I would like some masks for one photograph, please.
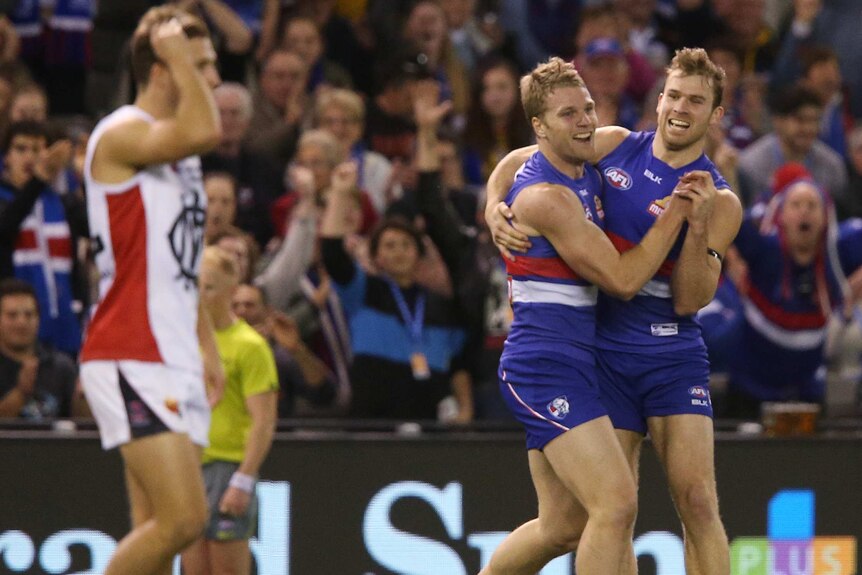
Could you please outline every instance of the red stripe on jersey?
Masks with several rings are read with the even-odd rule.
[[[789,312],[771,301],[753,285],[749,284],[747,294],[751,301],[770,322],[784,329],[792,330],[818,329],[825,326],[827,322],[827,318],[819,311],[813,312]]]
[[[98,306],[88,331],[81,354],[81,361],[104,359],[123,359],[153,362],[163,362],[150,324],[148,311],[147,250],[146,217],[140,188],[136,186],[123,193],[108,195],[107,202],[111,239],[115,263],[115,274],[113,283]]]
[[[51,257],[56,258],[72,258],[71,242],[70,238],[67,237],[63,238],[48,238],[48,251]]]
[[[506,261],[507,274],[515,276],[536,276],[558,279],[579,280],[579,276],[560,258],[539,258],[524,256],[517,256],[515,261]]]
[[[24,229],[19,231],[19,233],[16,239],[15,250],[21,250],[36,249],[38,246],[35,231],[31,229]]]
[[[630,241],[612,232],[606,230],[606,234],[618,252],[622,254],[634,248],[639,244]],[[671,276],[677,260],[675,260],[668,258],[662,264],[657,271],[656,276],[667,277]]]

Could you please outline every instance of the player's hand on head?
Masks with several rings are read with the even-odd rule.
[[[186,62],[191,63],[191,52],[188,38],[183,30],[181,22],[176,18],[172,19],[153,27],[150,38],[154,53],[158,58],[169,66],[175,63]]]
[[[518,229],[513,221],[514,215],[510,208],[504,202],[500,202],[492,211],[487,222],[486,222],[495,244],[500,251],[504,258],[514,261],[514,257],[511,251],[525,252],[530,248],[531,244],[527,235]]]

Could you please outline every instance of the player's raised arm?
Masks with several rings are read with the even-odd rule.
[[[715,294],[722,266],[721,261],[739,230],[742,220],[742,208],[738,197],[729,189],[715,190],[711,173],[704,171],[695,171],[683,177],[680,186],[690,190],[694,203],[685,240],[671,278],[674,310],[678,315],[692,315],[708,304]],[[707,203],[713,204],[710,208]]]
[[[690,200],[681,194],[674,196],[668,208],[652,227],[639,245],[623,254],[619,253],[601,229],[586,218],[580,200],[569,190],[561,186],[549,184],[538,184],[525,189],[511,205],[515,216],[526,228],[546,237],[564,260],[575,272],[607,293],[620,299],[631,299],[656,272],[669,252],[690,209]]]
[[[203,153],[213,148],[219,141],[221,133],[220,119],[211,90],[219,81],[216,65],[216,55],[209,38],[175,18],[155,27],[148,37],[135,36],[132,42],[149,42],[152,50],[146,51],[152,58],[140,57],[133,63],[136,80],[143,93],[140,99],[147,99],[147,84],[172,85],[176,92],[177,104],[175,113],[150,123],[143,120],[132,120],[109,128],[104,134],[97,154],[110,164],[126,167],[138,167],[176,161],[186,157]]]

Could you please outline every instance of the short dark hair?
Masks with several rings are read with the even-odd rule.
[[[799,56],[803,77],[808,75],[812,68],[820,64],[828,62],[838,62],[838,56],[835,51],[828,47],[820,45],[815,45],[806,48],[800,51]]]
[[[2,152],[4,156],[8,152],[15,137],[20,136],[42,138],[48,139],[48,128],[44,123],[32,120],[20,120],[22,121],[13,122],[9,127],[3,139]]]
[[[807,88],[800,86],[791,86],[777,92],[771,99],[769,107],[773,115],[779,117],[787,117],[796,114],[801,108],[808,107],[815,107],[822,110],[823,105],[816,93]]]
[[[400,231],[410,236],[413,240],[416,246],[419,257],[424,257],[425,253],[425,248],[422,234],[417,227],[401,216],[387,216],[377,224],[371,234],[369,241],[369,251],[372,258],[376,258],[381,237],[383,233],[389,230],[395,230]]]
[[[252,289],[258,293],[261,299],[261,302],[265,308],[269,306],[269,299],[265,290],[260,286],[254,283],[250,282],[241,282],[238,287],[247,287]]]
[[[5,296],[26,295],[31,297],[36,305],[37,313],[39,309],[37,295],[33,286],[29,283],[23,280],[14,277],[11,277],[0,280],[0,306]]]
[[[161,60],[156,56],[151,43],[151,33],[155,27],[169,21],[174,18],[179,20],[186,35],[189,39],[198,38],[209,38],[209,32],[205,23],[198,17],[174,6],[156,6],[147,11],[141,18],[131,40],[131,62],[132,70],[135,81],[138,86],[144,86],[148,83],[151,67]]]

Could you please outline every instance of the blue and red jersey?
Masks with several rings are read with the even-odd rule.
[[[655,156],[652,147],[656,132],[632,132],[620,145],[598,163],[605,182],[604,191],[605,232],[621,254],[638,245],[664,210],[680,178],[690,171],[703,170],[711,173],[717,190],[730,187],[710,160],[704,154],[688,165],[675,169]],[[598,301],[596,343],[596,348],[617,351],[629,351],[634,348],[651,353],[676,351],[704,347],[700,326],[694,316],[679,316],[674,312],[670,286],[670,279],[685,236],[685,228],[657,273],[632,300],[627,302],[601,294]]]
[[[598,289],[571,270],[548,240],[541,236],[534,236],[530,238],[532,245],[526,253],[516,254],[516,262],[506,261],[510,296],[514,317],[501,359],[501,375],[504,380],[524,383],[532,381],[557,381],[566,374],[570,364],[594,363],[595,307]],[[601,199],[597,192],[602,188],[601,177],[592,166],[587,165],[581,178],[573,179],[556,169],[541,152],[536,151],[518,172],[513,185],[504,201],[510,207],[523,189],[536,184],[547,183],[565,186],[581,200],[587,218],[601,228],[604,218]]]

